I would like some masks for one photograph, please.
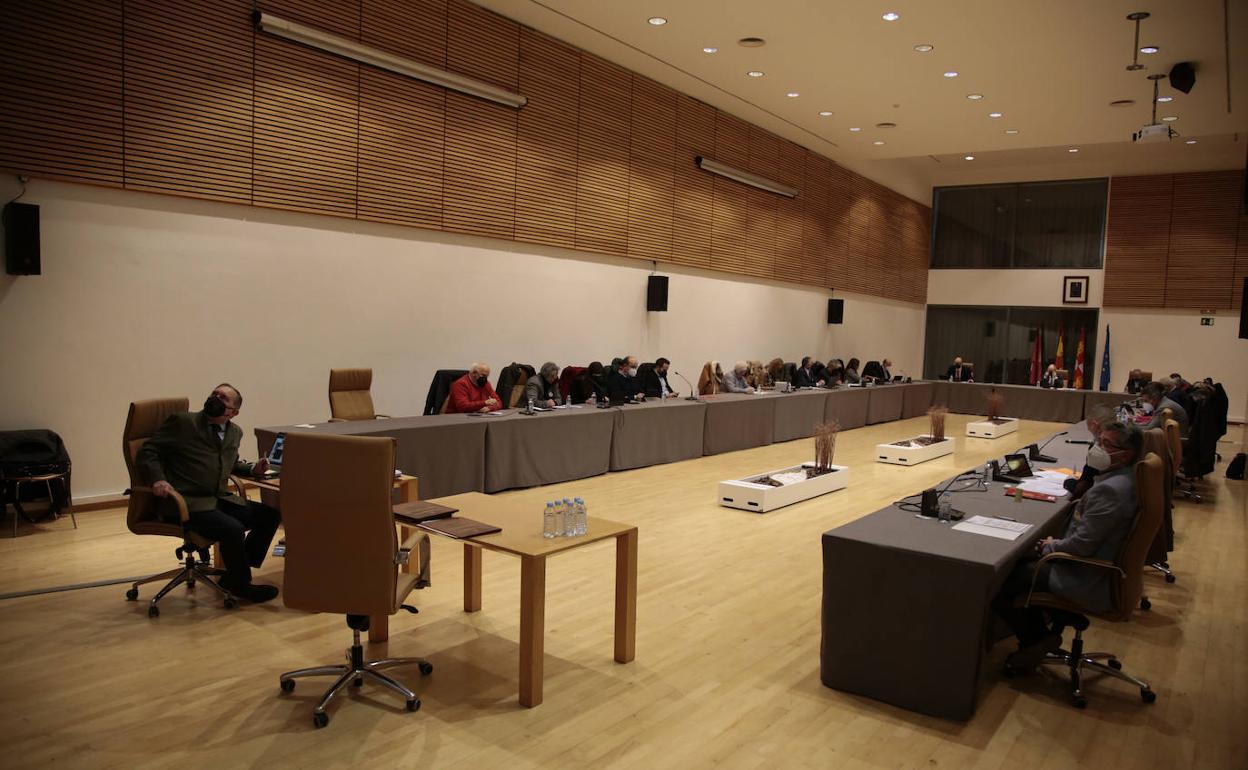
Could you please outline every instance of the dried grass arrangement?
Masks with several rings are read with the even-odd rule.
[[[933,444],[941,442],[945,440],[945,426],[948,413],[948,408],[944,406],[935,406],[928,410],[928,416],[930,421],[929,438],[929,442]]]
[[[986,411],[988,421],[996,423],[1000,422],[1004,411],[1005,396],[994,388],[986,397]]]
[[[826,472],[830,470],[835,449],[836,439],[841,427],[837,421],[831,420],[815,427],[815,446],[816,450],[815,467],[816,474]]]

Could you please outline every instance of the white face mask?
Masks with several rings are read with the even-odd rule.
[[[635,368],[630,368],[628,369],[628,373],[630,377],[636,377],[638,373],[638,369],[634,367]]]
[[[1113,463],[1111,455],[1105,449],[1098,445],[1094,445],[1087,454],[1086,464],[1099,472],[1108,469]]]

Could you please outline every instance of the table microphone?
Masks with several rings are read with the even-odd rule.
[[[1038,447],[1034,443],[1028,446],[1029,460],[1041,462],[1057,462],[1057,458],[1042,454],[1042,450],[1057,437],[1067,435],[1069,430],[1058,433],[1052,436]]]
[[[672,369],[672,372],[682,379],[690,387],[691,395],[685,398],[684,400],[695,401],[700,401],[700,399],[697,395],[694,388],[688,379],[682,374]]]

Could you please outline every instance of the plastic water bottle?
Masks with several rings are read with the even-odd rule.
[[[992,470],[991,461],[985,463],[984,470],[984,474],[983,478],[985,485],[992,480]]]
[[[947,523],[951,520],[952,510],[952,502],[949,493],[941,494],[938,507],[938,518],[940,522]]]
[[[534,398],[530,397],[527,402],[527,414],[533,414],[534,412],[535,401]]]
[[[553,502],[547,501],[543,516],[543,538],[552,538],[556,536],[556,514]]]
[[[565,536],[566,532],[565,524],[566,520],[566,515],[563,502],[557,499],[552,503],[554,514],[554,537],[558,537]]]
[[[576,526],[576,535],[581,536],[587,534],[587,509],[582,497],[575,498]]]
[[[571,399],[570,394],[566,394],[564,400],[564,407],[571,406]]]
[[[572,500],[567,497],[562,499],[565,520],[564,521],[564,535],[570,537],[576,535],[576,512]]]

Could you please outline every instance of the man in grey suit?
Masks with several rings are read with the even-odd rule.
[[[747,377],[749,369],[746,361],[737,361],[732,372],[725,373],[723,383],[723,389],[726,392],[745,393],[750,393],[755,390],[748,384]]]
[[[1142,394],[1142,399],[1153,405],[1153,410],[1151,420],[1141,428],[1145,430],[1156,427],[1165,429],[1162,423],[1162,410],[1166,408],[1172,409],[1173,419],[1178,423],[1181,437],[1187,437],[1189,433],[1189,417],[1184,407],[1171,399],[1166,394],[1166,385],[1160,382],[1152,382],[1145,387]]]
[[[1092,486],[1077,503],[1062,538],[1049,537],[1037,544],[1039,556],[1059,552],[1113,562],[1131,530],[1138,512],[1138,499],[1135,487],[1134,467],[1142,455],[1144,434],[1133,424],[1113,422],[1102,426],[1100,435],[1088,456],[1087,464],[1098,471]],[[1110,575],[1106,570],[1076,563],[1052,562],[1037,571],[1037,561],[1029,559],[1017,563],[992,605],[1010,625],[1018,638],[1019,650],[1007,657],[1007,667],[1018,672],[1033,670],[1048,653],[1061,647],[1061,635],[1048,625],[1043,609],[1015,606],[1016,600],[1034,591],[1051,593],[1093,610],[1109,610],[1112,602]]]
[[[561,396],[558,382],[559,376],[559,366],[553,362],[546,362],[536,374],[529,378],[525,386],[525,404],[531,403],[541,408],[552,408],[560,404]]]

